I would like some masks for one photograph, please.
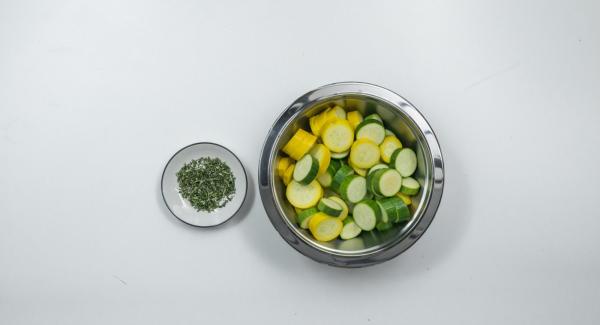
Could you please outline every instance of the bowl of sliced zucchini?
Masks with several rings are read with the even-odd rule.
[[[272,224],[286,242],[298,251],[318,262],[341,267],[363,267],[383,262],[401,254],[418,240],[433,220],[441,199],[444,182],[444,169],[440,146],[430,125],[419,111],[403,97],[385,88],[368,83],[346,82],[327,85],[307,93],[296,100],[278,117],[268,134],[262,150],[259,166],[259,190],[264,207]]]

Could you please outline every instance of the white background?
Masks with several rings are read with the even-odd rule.
[[[219,1],[0,1],[0,324],[213,324],[218,323],[351,324],[429,323],[434,324],[600,324],[600,217],[598,184],[600,180],[600,4],[596,1]],[[416,245],[395,260],[367,269],[347,270],[320,265],[295,252],[281,239],[267,219],[256,191],[259,152],[264,138],[275,117],[298,96],[323,84],[349,80],[372,82],[395,90],[415,104],[431,123],[441,143],[446,165],[446,187],[441,207],[431,227]],[[166,161],[179,148],[196,141],[214,141],[227,146],[240,156],[250,176],[250,194],[242,215],[218,229],[202,230],[184,225],[167,213],[159,194],[159,176]]]

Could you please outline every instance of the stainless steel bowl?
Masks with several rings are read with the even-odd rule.
[[[298,251],[318,262],[341,267],[361,267],[376,264],[393,258],[412,246],[422,235],[431,223],[441,200],[444,182],[444,171],[442,155],[439,144],[429,124],[417,109],[405,99],[392,91],[372,84],[356,82],[344,82],[327,85],[307,93],[296,100],[278,117],[268,134],[262,150],[259,166],[259,190],[264,207],[273,225],[286,242]],[[378,113],[383,119],[386,127],[398,135],[405,147],[411,147],[417,151],[418,165],[415,177],[422,186],[422,191],[414,198],[411,207],[413,217],[406,225],[383,232],[371,232],[349,241],[337,240],[330,242],[318,242],[305,230],[298,227],[295,222],[295,211],[285,198],[285,188],[275,171],[276,158],[283,146],[298,128],[308,129],[308,118],[335,104],[340,105],[348,110],[358,109],[363,114]]]

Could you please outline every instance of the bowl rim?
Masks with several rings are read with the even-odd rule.
[[[164,166],[161,176],[160,186],[161,188],[161,194],[164,203],[167,208],[172,215],[178,220],[182,222],[187,225],[198,228],[213,228],[222,225],[236,216],[241,209],[243,207],[247,197],[248,187],[248,180],[247,173],[244,166],[242,162],[236,154],[232,151],[226,147],[220,144],[212,142],[206,141],[201,141],[190,144],[183,147],[178,150],[172,155]],[[244,192],[243,197],[239,206],[231,215],[221,222],[216,224],[210,225],[199,225],[190,223],[180,218],[171,208],[165,196],[164,181],[165,175],[167,168],[171,162],[178,154],[184,150],[197,145],[212,145],[220,148],[232,154],[233,156],[239,163],[243,172],[245,181]]]
[[[259,179],[259,190],[264,208],[273,226],[284,240],[298,252],[318,262],[334,266],[351,268],[368,266],[384,262],[393,258],[410,248],[423,234],[431,223],[436,213],[442,198],[444,183],[444,168],[441,147],[430,125],[418,109],[402,96],[386,88],[374,84],[362,82],[339,82],[322,86],[306,93],[297,99],[280,114],[267,134],[260,156],[258,175]],[[287,224],[280,213],[273,192],[271,177],[274,151],[274,147],[282,130],[299,114],[306,108],[326,99],[343,95],[364,95],[384,101],[402,112],[413,121],[422,134],[429,149],[431,160],[432,189],[421,217],[402,239],[389,246],[361,255],[341,255],[319,249],[300,238]]]

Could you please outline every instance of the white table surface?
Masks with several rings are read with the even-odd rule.
[[[0,1],[0,324],[207,324],[226,323],[309,324],[410,324],[600,324],[600,190],[600,4],[596,1],[392,1],[382,2],[260,1],[248,2],[158,1]],[[276,116],[300,94],[324,84],[350,80],[373,82],[397,91],[420,108],[440,138],[446,165],[446,185],[442,204],[434,222],[418,243],[398,258],[377,266],[353,271],[316,264],[288,247],[269,223],[257,193],[258,158],[263,139]],[[159,196],[159,177],[166,160],[180,147],[201,140],[223,143],[239,155],[250,175],[250,195],[242,216],[218,229],[205,230],[189,227],[170,216]]]

